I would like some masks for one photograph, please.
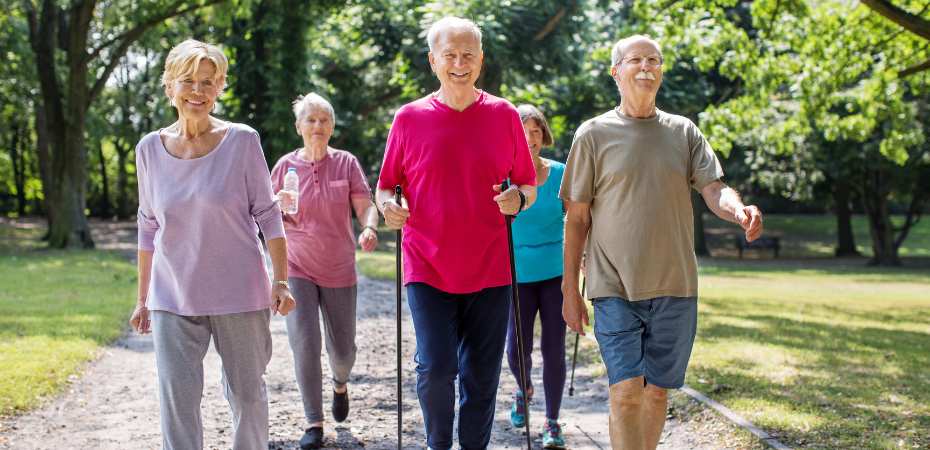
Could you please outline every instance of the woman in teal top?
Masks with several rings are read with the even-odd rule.
[[[542,147],[553,145],[553,141],[546,119],[540,110],[530,105],[520,105],[518,109],[537,173],[537,201],[513,222],[513,234],[519,294],[519,302],[523,339],[528,349],[533,347],[534,326],[538,312],[542,329],[540,346],[543,359],[543,386],[545,390],[546,412],[547,419],[543,431],[543,448],[566,448],[558,420],[566,376],[565,345],[566,325],[562,316],[562,296],[561,292],[564,206],[558,195],[565,164],[540,157]],[[510,368],[519,385],[520,378],[513,317],[509,321],[507,354]],[[521,393],[516,391],[511,411],[511,421],[515,428],[523,427],[525,422],[525,407]],[[532,364],[531,351],[524,353],[524,366],[527,371],[527,396],[531,398],[534,392],[529,374]]]

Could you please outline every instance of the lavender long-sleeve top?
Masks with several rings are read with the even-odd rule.
[[[169,154],[157,131],[147,134],[136,146],[136,165],[139,191],[138,234],[138,249],[154,252],[147,301],[148,308],[187,316],[228,314],[261,310],[270,306],[270,283],[264,264],[264,255],[258,235],[259,226],[266,240],[284,237],[281,211],[274,201],[269,172],[257,132],[246,125],[232,124],[215,149],[203,157],[187,160],[179,159]]]

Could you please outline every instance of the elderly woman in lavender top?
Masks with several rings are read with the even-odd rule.
[[[177,122],[144,136],[135,149],[139,192],[138,303],[129,322],[140,333],[152,332],[158,377],[163,449],[202,449],[203,443],[200,409],[203,387],[203,359],[211,341],[222,359],[222,385],[233,414],[233,449],[265,449],[268,445],[268,406],[263,375],[271,356],[270,313],[287,314],[296,304],[287,287],[286,245],[280,209],[274,201],[269,174],[257,132],[245,125],[223,121],[210,115],[216,100],[224,86],[228,64],[220,48],[190,39],[172,48],[166,60],[163,81],[165,91],[178,114]],[[258,231],[262,232],[273,262],[274,279],[270,283]]]
[[[285,176],[290,169],[296,171],[300,181],[297,213],[284,215],[284,225],[289,245],[287,259],[290,284],[298,301],[296,309],[287,319],[288,340],[294,355],[296,375],[302,398],[307,425],[299,444],[302,449],[321,448],[323,441],[323,429],[321,343],[320,315],[325,327],[325,339],[332,379],[332,417],[337,422],[345,421],[349,411],[348,378],[356,357],[355,333],[356,325],[356,281],[355,258],[356,242],[364,251],[373,251],[377,243],[378,213],[371,200],[371,192],[359,161],[350,152],[329,147],[329,141],[334,131],[335,117],[331,104],[321,96],[311,93],[294,101],[295,127],[304,142],[301,147],[281,157],[272,170],[272,183],[285,211],[295,200],[283,189]],[[356,239],[351,218],[353,211],[363,229]]]

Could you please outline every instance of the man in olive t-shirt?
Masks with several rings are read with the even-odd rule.
[[[697,320],[697,266],[693,240],[693,221],[690,188],[699,191],[710,209],[720,218],[741,225],[749,242],[762,234],[762,214],[756,206],[745,206],[737,193],[720,180],[723,174],[719,161],[699,129],[689,119],[657,110],[654,100],[662,80],[662,55],[658,44],[647,36],[633,36],[620,41],[613,47],[611,73],[622,96],[619,107],[587,121],[577,130],[564,173],[560,195],[568,204],[565,229],[563,296],[563,315],[569,327],[581,334],[589,319],[577,286],[582,250],[586,243],[587,293],[594,303],[595,331],[610,383],[610,437],[613,449],[656,449],[665,420],[667,407],[666,389],[681,388],[694,339]]]

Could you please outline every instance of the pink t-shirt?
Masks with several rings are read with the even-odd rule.
[[[511,282],[506,226],[494,197],[492,186],[509,177],[513,185],[534,185],[536,175],[518,112],[510,102],[481,91],[477,100],[462,112],[450,108],[431,95],[403,106],[397,111],[388,139],[378,185],[379,189],[393,190],[395,185],[401,185],[411,214],[403,230],[404,282],[422,282],[447,293],[472,293],[486,288],[506,285]]]
[[[260,228],[266,241],[284,236],[280,210],[273,199],[268,169],[257,132],[246,125],[231,123],[225,136],[210,153],[195,159],[179,159],[168,153],[157,131],[147,134],[136,146],[136,165],[139,198],[138,221],[138,249],[154,252],[147,301],[148,308],[186,316],[215,315],[257,311],[271,306],[271,287],[258,234]]]
[[[296,168],[300,184],[298,212],[294,215],[284,215],[284,227],[288,244],[288,273],[290,277],[304,278],[324,287],[347,287],[356,284],[355,257],[356,241],[351,223],[352,198],[371,198],[371,192],[357,158],[347,151],[331,149],[322,160],[315,162],[301,159],[295,151],[282,156],[275,165],[271,173],[274,193],[281,190],[287,170],[292,167]]]

